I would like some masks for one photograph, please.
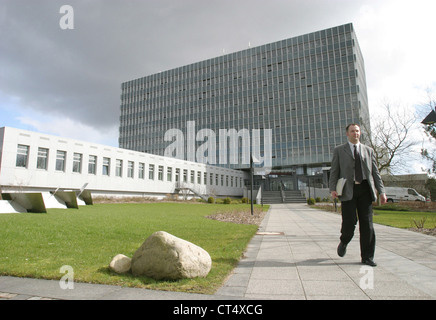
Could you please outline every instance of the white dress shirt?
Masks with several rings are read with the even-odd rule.
[[[348,143],[350,147],[351,153],[353,156],[354,159],[354,146],[356,145],[357,151],[360,154],[361,158],[361,165],[363,162],[361,151],[361,143],[359,142],[356,144],[351,143],[349,140]],[[362,165],[362,174],[363,180],[366,180],[367,178],[364,170]],[[357,183],[356,181],[355,183]]]

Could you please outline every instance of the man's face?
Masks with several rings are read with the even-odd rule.
[[[353,125],[351,125],[348,129],[346,134],[347,136],[349,141],[354,144],[358,143],[360,138],[360,130],[359,126]]]

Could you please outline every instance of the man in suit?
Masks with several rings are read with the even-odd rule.
[[[346,127],[346,133],[348,142],[335,148],[331,166],[329,187],[333,199],[338,198],[341,200],[342,212],[342,221],[340,241],[337,251],[338,255],[342,257],[345,255],[347,246],[353,237],[358,216],[360,235],[360,247],[362,263],[375,267],[374,257],[375,247],[375,234],[373,226],[373,217],[372,202],[377,200],[377,196],[376,191],[378,191],[382,204],[386,203],[386,197],[383,183],[376,165],[374,153],[373,149],[360,143],[360,125],[352,123]],[[346,179],[342,194],[339,197],[336,188],[337,182],[341,177]]]

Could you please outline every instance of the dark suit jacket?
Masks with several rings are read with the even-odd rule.
[[[329,186],[330,191],[336,191],[336,185],[339,178],[345,178],[346,182],[342,194],[339,198],[342,201],[347,201],[352,199],[354,186],[354,169],[355,165],[354,158],[351,152],[348,142],[344,144],[336,147],[334,151],[331,168]],[[373,148],[361,144],[361,150],[362,168],[367,179],[371,190],[371,195],[374,202],[377,198],[376,190],[380,194],[385,193],[384,186],[376,164]]]

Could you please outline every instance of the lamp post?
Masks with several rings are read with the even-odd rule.
[[[251,197],[250,195],[251,203],[251,215],[253,215],[253,190],[254,176],[253,163],[253,159],[251,153],[250,156],[250,169],[251,187]]]

